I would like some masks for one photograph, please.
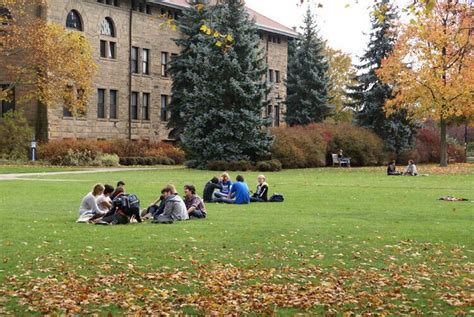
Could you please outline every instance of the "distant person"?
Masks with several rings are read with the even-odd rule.
[[[87,194],[82,200],[79,209],[79,217],[77,221],[79,223],[84,223],[89,221],[94,215],[102,213],[97,204],[97,199],[104,191],[104,187],[101,183],[94,185],[92,191]]]
[[[392,176],[402,175],[402,173],[396,169],[396,161],[394,160],[392,160],[388,166],[387,169],[387,175]]]
[[[184,201],[188,214],[190,218],[205,218],[206,216],[206,211],[205,206],[202,200],[199,196],[196,195],[196,191],[195,186],[191,185],[185,185],[184,188]]]
[[[338,153],[338,158],[340,159],[344,158],[343,154],[343,150],[341,148]]]
[[[118,196],[125,193],[125,183],[122,181],[118,181],[117,184],[115,191],[112,193],[110,197],[112,201]]]
[[[174,193],[175,189],[169,186],[163,188],[161,192],[163,196],[164,204],[164,208],[163,213],[159,214],[154,217],[153,223],[172,223],[176,221],[186,220],[190,219],[184,202],[179,195]]]
[[[258,183],[256,191],[250,198],[250,202],[267,202],[268,200],[268,184],[266,183],[266,179],[264,175],[259,175],[257,179]]]
[[[204,202],[213,202],[213,195],[215,190],[218,189],[222,189],[222,185],[219,183],[219,179],[217,177],[213,177],[211,180],[206,183],[203,192],[203,198]]]
[[[221,179],[219,183],[220,187],[221,187],[219,192],[215,192],[214,195],[217,198],[227,198],[233,184],[230,180],[229,174],[225,172],[221,175]]]
[[[408,165],[405,170],[404,175],[409,176],[418,176],[418,173],[417,168],[413,160],[409,160]]]
[[[347,166],[345,167],[350,167],[350,157],[345,157],[342,149],[340,149],[337,156],[338,157],[340,166],[345,165]]]
[[[248,185],[244,182],[244,180],[243,176],[239,175],[235,178],[237,182],[233,184],[230,191],[228,196],[222,198],[216,199],[216,202],[222,202],[232,204],[246,204],[250,203],[250,198]]]

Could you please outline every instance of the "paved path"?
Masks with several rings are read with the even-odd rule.
[[[51,172],[31,173],[0,174],[0,181],[5,180],[30,180],[53,181],[68,181],[70,180],[53,179],[49,179],[31,178],[41,176],[60,175],[78,174],[99,173],[109,172],[130,171],[156,170],[160,168],[95,168],[91,169],[75,171]]]

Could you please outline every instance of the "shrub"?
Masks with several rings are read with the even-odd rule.
[[[216,160],[218,161],[212,161],[207,164],[207,169],[217,171],[243,171],[252,170],[254,166],[252,162],[243,160],[239,161],[233,161],[229,162],[221,160]]]
[[[48,161],[53,165],[84,165],[86,164],[79,161],[94,161],[101,152],[95,141],[83,140],[55,140],[44,144],[39,144],[37,151],[38,158]]]
[[[26,119],[21,111],[9,111],[4,116],[0,125],[0,156],[10,160],[27,160],[29,152],[30,144],[33,135],[33,131]]]
[[[115,166],[119,166],[119,159],[118,155],[114,154],[100,154],[96,159],[96,161],[97,165],[102,166],[112,167]]]
[[[259,171],[280,171],[282,168],[282,164],[279,160],[273,159],[274,160],[265,161],[261,161],[257,162],[255,168]]]
[[[323,137],[323,136],[317,129],[309,127],[284,127],[272,129],[272,133],[275,137],[275,141],[272,147],[272,158],[279,160],[284,168],[300,168],[324,166],[326,165],[326,151],[327,143]]]
[[[367,129],[349,124],[340,124],[338,125],[323,125],[324,130],[330,131],[331,139],[328,143],[328,158],[333,153],[337,153],[341,148],[344,152],[344,156],[351,158],[351,166],[363,166],[378,165],[384,163],[386,155],[383,149],[383,142],[376,134]]]
[[[166,157],[122,157],[124,158],[120,158],[120,164],[123,165],[127,166],[140,165],[176,165],[175,161],[170,158]]]
[[[60,157],[60,162],[56,165],[73,166],[82,166],[93,165],[96,159],[96,155],[93,152],[86,149],[82,150],[77,150],[69,149],[67,154],[63,156]]]
[[[199,168],[199,162],[196,160],[189,160],[185,162],[184,161],[184,165],[188,168],[193,169]]]

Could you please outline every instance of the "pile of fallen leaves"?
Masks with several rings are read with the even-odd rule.
[[[14,313],[5,307],[13,299],[28,312],[43,313],[87,314],[117,310],[133,314],[147,314],[166,313],[170,314],[189,313],[220,315],[240,315],[254,313],[271,315],[282,309],[290,308],[304,312],[317,310],[330,315],[338,313],[353,314],[444,314],[448,308],[451,313],[464,315],[473,313],[474,265],[464,253],[472,251],[461,248],[446,250],[431,244],[417,244],[403,241],[395,246],[387,245],[379,251],[388,254],[384,266],[371,266],[361,260],[358,266],[351,269],[340,266],[324,267],[304,262],[297,267],[284,266],[278,267],[261,267],[257,265],[237,266],[215,262],[206,264],[190,259],[190,268],[186,270],[163,268],[155,272],[146,271],[131,263],[125,264],[117,260],[93,267],[96,273],[80,274],[68,269],[68,265],[62,258],[48,258],[48,265],[34,273],[28,270],[19,276],[9,276],[0,288],[0,314]],[[395,257],[405,253],[421,259],[413,263],[406,263]],[[422,257],[423,252],[430,255]],[[115,261],[121,265],[112,265]],[[42,263],[46,257],[37,262]]]

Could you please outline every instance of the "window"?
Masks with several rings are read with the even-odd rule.
[[[277,38],[277,43],[280,44],[281,44],[281,38],[279,35]]]
[[[275,70],[275,81],[276,83],[280,83],[281,82],[280,75],[280,71],[276,70]]]
[[[131,110],[131,119],[133,120],[137,120],[138,118],[138,92],[132,92],[131,99],[131,106],[130,104]]]
[[[107,56],[111,59],[116,59],[116,43],[114,42],[109,42],[109,56]]]
[[[107,58],[107,41],[101,40],[100,43],[100,57],[105,58]]]
[[[11,13],[8,9],[4,7],[0,7],[0,24],[3,25],[8,25],[12,19],[12,17]]]
[[[117,119],[117,90],[110,90],[109,101],[109,118],[112,119]]]
[[[162,52],[161,55],[161,76],[166,77],[168,77],[168,52]]]
[[[272,113],[273,107],[270,103],[267,107],[267,116],[268,118],[272,116]]]
[[[264,36],[262,32],[258,32],[259,37],[262,41],[264,38]]]
[[[100,34],[105,36],[114,37],[116,37],[114,24],[111,18],[107,17],[106,18],[102,20],[100,27]]]
[[[66,25],[67,28],[75,29],[78,31],[83,31],[82,20],[80,14],[75,10],[71,10],[67,16]]]
[[[97,117],[103,119],[101,118],[105,118],[105,90],[103,89],[98,89],[98,104]]]
[[[0,85],[0,90],[5,90],[10,89],[7,93],[8,100],[1,101],[1,114],[2,118],[8,111],[14,111],[15,109],[15,88],[13,87],[10,88],[10,85],[6,84],[7,85]]]
[[[161,95],[161,121],[167,121],[168,119],[167,113],[168,103],[168,96],[166,95]]]
[[[150,98],[150,94],[148,93],[143,93],[142,113],[142,119],[145,120],[150,120],[149,113]]]
[[[109,5],[117,6],[118,8],[119,4],[119,0],[97,0],[97,2]]]
[[[73,115],[71,111],[69,110],[70,109],[64,106],[63,109],[63,117],[72,117]]]
[[[151,14],[151,6],[147,4],[142,0],[133,0],[132,3],[132,10],[142,12],[140,13],[144,13]]]
[[[146,5],[146,13],[148,14],[152,14],[151,7],[150,5]]]
[[[138,73],[138,55],[139,49],[136,47],[132,47],[131,56],[131,72],[134,73]]]
[[[268,81],[270,82],[274,82],[274,71],[271,69],[269,69],[268,76]]]
[[[278,127],[280,126],[280,107],[281,106],[277,105],[275,107],[275,126]]]
[[[149,74],[149,49],[143,49],[142,67],[142,70],[143,74]]]

